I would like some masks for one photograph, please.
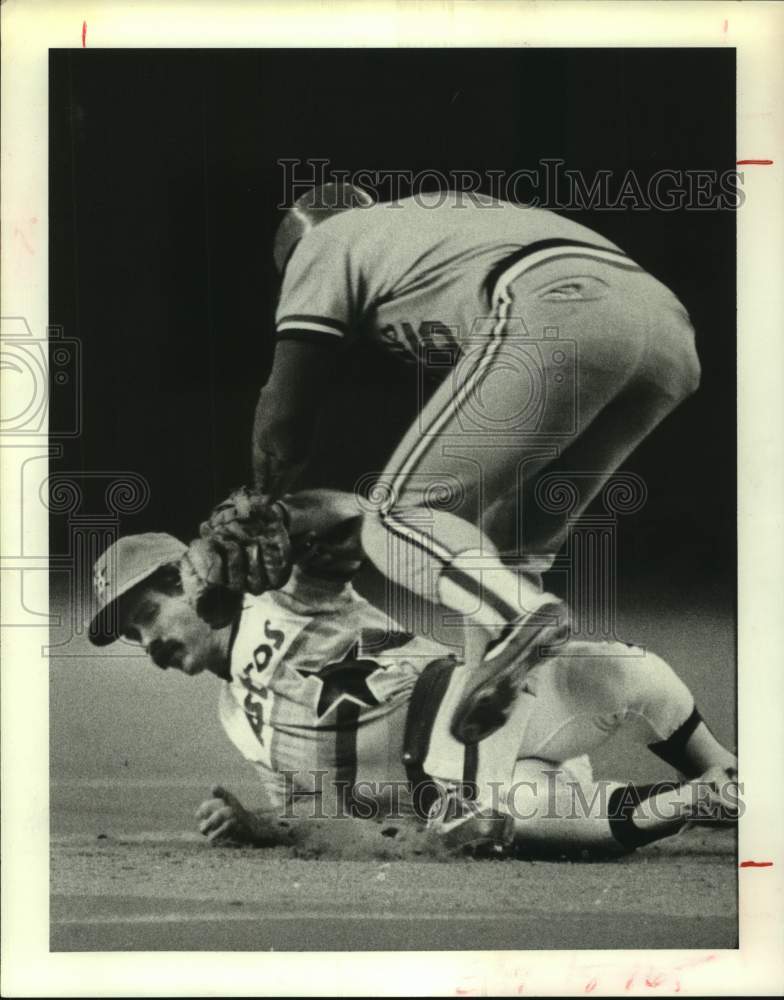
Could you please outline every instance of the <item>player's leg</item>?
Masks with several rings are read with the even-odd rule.
[[[717,767],[689,781],[664,781],[646,785],[615,781],[595,781],[581,759],[558,763],[529,758],[518,761],[514,771],[507,809],[512,819],[514,851],[518,853],[579,854],[583,852],[624,853],[676,834],[688,824],[737,814],[739,787],[733,773]]]
[[[558,607],[522,576],[511,573],[476,525],[460,515],[464,496],[479,496],[480,504],[531,480],[565,450],[578,448],[580,439],[613,400],[634,386],[642,418],[621,422],[610,418],[598,427],[602,448],[589,449],[579,467],[601,482],[669,410],[696,387],[698,369],[691,330],[681,308],[665,288],[633,265],[611,266],[595,261],[579,261],[583,276],[569,280],[567,296],[561,295],[574,261],[548,265],[535,274],[515,272],[511,281],[501,278],[493,299],[496,316],[486,323],[456,368],[455,377],[442,385],[396,451],[379,486],[388,490],[378,517],[366,519],[362,542],[371,559],[388,577],[447,608],[462,613],[496,639],[473,676],[455,713],[455,731],[468,743],[501,725],[513,694],[512,671],[519,670],[521,650],[540,646],[547,617],[533,618],[530,613]]]
[[[452,803],[453,814],[446,823],[446,811],[432,823],[437,833],[461,840],[480,841],[488,817],[513,815],[515,836],[587,846],[592,842],[633,844],[635,826],[640,829],[639,843],[673,833],[696,814],[697,808],[715,795],[717,802],[738,765],[736,757],[715,738],[697,712],[691,692],[667,663],[654,654],[619,643],[571,642],[563,655],[540,661],[529,673],[507,724],[476,747],[463,748],[449,732],[449,720],[461,689],[460,668],[455,668],[439,698],[423,758],[425,770],[445,787],[455,786],[459,799],[469,797],[472,803],[461,816]],[[671,782],[667,788],[593,785],[589,774],[578,774],[576,788],[564,784],[567,778],[574,784],[574,760],[592,751],[626,727],[634,740],[646,746],[689,780]],[[548,773],[534,786],[522,784],[527,765],[520,765],[517,759],[550,761]],[[495,840],[500,830],[511,832],[498,821]],[[562,805],[565,794],[569,796],[569,809]],[[714,775],[710,780],[700,780],[706,773]]]
[[[593,843],[630,849],[676,833],[685,824],[716,808],[729,817],[737,797],[737,759],[709,730],[694,703],[693,695],[667,662],[655,654],[620,643],[571,642],[568,653],[534,669],[526,680],[538,708],[527,717],[521,745],[521,756],[551,761],[544,783],[527,788],[519,784],[525,766],[517,765],[508,808],[515,818],[516,839],[523,843],[546,839],[582,847]],[[571,775],[568,764],[563,771],[558,763],[592,751],[622,729],[685,777],[648,786],[596,784],[589,776]]]
[[[378,513],[368,513],[363,522],[362,542],[365,552],[386,577],[449,612],[458,613],[467,624],[465,657],[474,667],[472,683],[482,683],[481,665],[489,643],[499,640],[497,652],[502,652],[507,638],[503,631],[514,622],[515,656],[508,660],[509,677],[489,668],[491,700],[479,726],[463,727],[463,741],[472,742],[501,725],[515,694],[514,687],[523,662],[522,649],[534,654],[540,645],[554,641],[566,627],[566,611],[561,602],[503,566],[492,543],[477,526],[484,493],[499,493],[514,476],[519,439],[504,448],[497,435],[492,448],[485,428],[466,430],[471,410],[475,406],[472,396],[481,391],[483,403],[496,413],[513,412],[519,404],[509,386],[482,384],[484,353],[478,348],[458,365],[454,379],[448,378],[438,389],[399,446],[372,494],[378,501]],[[493,354],[493,364],[502,370],[512,367],[519,345],[503,342]]]
[[[568,523],[574,523],[603,487],[612,487],[612,474],[663,419],[698,387],[700,371],[691,324],[681,304],[664,286],[647,274],[606,269],[616,281],[616,293],[611,302],[596,303],[609,312],[637,299],[637,305],[628,311],[626,321],[643,351],[636,359],[632,351],[619,344],[620,355],[629,369],[628,379],[589,422],[580,419],[580,433],[560,444],[557,455],[547,463],[528,461],[523,475],[483,511],[482,527],[506,561],[528,569],[533,576],[546,570],[565,541]],[[594,383],[603,377],[576,322],[578,316],[562,318],[560,329],[577,343],[576,381],[579,403],[595,394]],[[534,308],[528,312],[527,324],[544,322],[543,308],[552,322],[557,318],[557,307],[534,299]],[[596,315],[589,318],[585,309],[580,322],[586,326],[596,321]]]
[[[572,640],[560,656],[542,662],[527,676],[525,687],[536,700],[537,710],[526,717],[525,728],[521,734],[520,755],[560,761],[591,752],[624,727],[631,737],[685,777],[694,778],[713,767],[737,768],[737,758],[713,735],[696,707],[693,694],[669,664],[655,653],[619,642],[600,643]]]
[[[530,699],[520,698],[513,707],[513,718],[480,745],[467,746],[455,739],[450,728],[454,706],[460,695],[467,668],[452,658],[430,663],[417,681],[410,699],[404,741],[404,761],[410,782],[415,811],[426,820],[431,835],[442,849],[481,856],[503,856],[512,844],[514,829],[511,813],[500,808],[493,795],[494,789],[509,787],[516,758],[522,717],[531,710]]]
[[[577,283],[586,285],[577,309],[560,317],[561,329],[575,338],[576,433],[548,463],[529,450],[518,467],[517,488],[507,489],[484,517],[481,525],[498,546],[503,563],[515,565],[520,578],[541,588],[541,573],[549,567],[565,541],[569,524],[575,522],[602,488],[611,510],[627,502],[623,484],[614,483],[611,475],[645,437],[698,386],[700,370],[694,344],[694,332],[683,307],[667,289],[647,274],[592,263],[585,265],[612,277],[610,284],[582,277]],[[498,700],[497,677],[504,677],[503,651],[495,663],[484,662],[471,680],[455,710],[453,726],[456,733],[470,734],[487,716],[480,699],[488,700],[491,710]],[[528,327],[535,329],[549,319],[554,321],[563,307],[525,289],[527,277],[518,291]],[[556,421],[546,406],[541,413],[541,430],[545,433],[562,431],[563,407]],[[618,392],[613,360],[626,380]],[[506,667],[513,663],[517,651],[510,645]],[[617,358],[608,358],[608,344],[614,348]],[[558,358],[544,350],[542,358]],[[619,328],[627,332],[616,337]]]

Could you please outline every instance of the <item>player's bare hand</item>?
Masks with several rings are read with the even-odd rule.
[[[252,464],[254,485],[257,492],[264,496],[269,500],[275,500],[294,487],[303,470],[305,461],[285,460],[281,457],[264,450],[254,442],[252,449]]]
[[[244,807],[234,795],[219,784],[211,788],[211,797],[203,802],[196,813],[196,818],[199,822],[199,830],[211,843],[230,842],[242,844],[257,844],[263,839],[262,824],[258,816]]]

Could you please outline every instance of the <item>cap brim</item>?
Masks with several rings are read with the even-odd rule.
[[[94,645],[99,647],[108,645],[117,640],[121,637],[119,630],[120,621],[119,616],[118,601],[131,590],[153,575],[159,568],[172,562],[170,554],[156,565],[146,568],[143,573],[127,582],[114,598],[95,614],[89,624],[88,635],[89,641]]]
[[[116,604],[118,599],[115,599],[98,612],[89,624],[88,638],[93,645],[100,647],[108,645],[120,638],[120,636],[116,629],[112,629],[111,612]]]

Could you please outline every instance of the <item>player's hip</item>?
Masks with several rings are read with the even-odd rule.
[[[494,315],[509,313],[535,303],[559,313],[579,312],[592,304],[605,304],[609,309],[619,302],[634,313],[672,311],[685,324],[690,323],[687,310],[670,289],[622,252],[604,247],[558,241],[542,241],[520,249],[495,265],[488,275],[484,285],[486,296]]]

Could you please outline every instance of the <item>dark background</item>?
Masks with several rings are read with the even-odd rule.
[[[52,51],[51,56],[50,320],[82,343],[83,431],[54,463],[54,471],[134,471],[146,477],[153,491],[148,507],[124,521],[122,531],[165,530],[188,538],[214,502],[248,477],[251,415],[269,363],[271,323],[278,286],[270,254],[284,185],[278,158],[328,158],[335,169],[533,170],[541,159],[560,157],[570,169],[614,171],[618,181],[631,166],[643,180],[657,169],[730,171],[735,165],[735,53],[724,49],[496,50],[155,50]],[[684,581],[730,596],[735,590],[735,219],[733,211],[631,211],[570,213],[613,240],[676,292],[693,316],[703,368],[702,389],[659,428],[626,465],[646,479],[650,496],[644,509],[621,523],[621,572]],[[315,478],[350,487],[357,468],[379,468],[405,424],[406,412],[394,401],[411,388],[409,376],[367,357],[355,359],[344,375],[322,433],[341,464],[327,463],[323,449]],[[68,424],[68,397],[54,394],[52,427]],[[63,516],[52,516],[52,550],[63,551],[67,526]]]

